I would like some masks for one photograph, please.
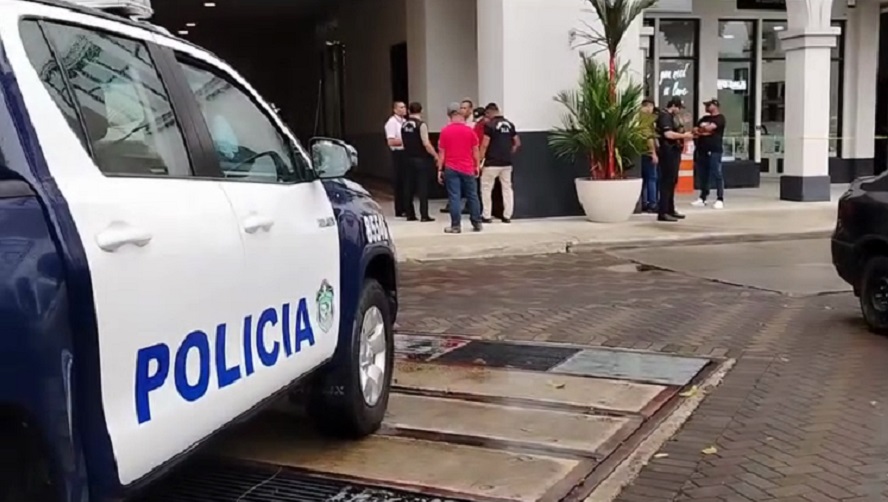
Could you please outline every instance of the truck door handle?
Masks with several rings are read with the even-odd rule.
[[[250,234],[253,234],[257,232],[261,229],[267,232],[271,229],[275,222],[270,218],[253,214],[246,217],[243,222],[244,231]]]
[[[144,247],[152,240],[153,236],[145,230],[125,223],[118,222],[114,222],[106,229],[96,235],[96,242],[100,249],[107,252],[114,252],[124,246],[129,244],[139,247]]]

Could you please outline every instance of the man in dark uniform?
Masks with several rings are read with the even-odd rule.
[[[430,217],[428,204],[429,186],[433,179],[438,158],[437,153],[429,139],[428,126],[422,119],[422,105],[417,102],[411,102],[408,107],[408,116],[401,128],[401,137],[407,162],[404,201],[407,221],[417,221],[415,207],[413,202],[415,197],[419,197],[420,213],[421,221],[426,222],[435,221]]]
[[[502,223],[510,223],[512,218],[514,203],[514,196],[512,186],[513,156],[522,145],[514,124],[503,116],[496,103],[489,103],[485,109],[487,121],[484,127],[484,134],[480,148],[483,165],[481,177],[482,199],[482,222],[487,223],[492,223],[492,194],[495,182],[499,179],[502,191],[503,205]]]
[[[664,112],[659,114],[657,120],[657,129],[659,144],[659,171],[658,188],[659,194],[658,221],[669,222],[674,222],[684,218],[675,208],[675,191],[678,181],[682,150],[686,140],[690,140],[694,137],[692,132],[685,132],[683,126],[677,116],[684,107],[681,98],[671,98],[667,104]]]

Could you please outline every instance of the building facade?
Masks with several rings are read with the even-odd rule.
[[[880,3],[875,1],[806,2],[802,0],[768,1],[717,1],[666,0],[646,14],[645,23],[655,35],[646,57],[646,89],[657,101],[675,92],[684,93],[690,103],[701,103],[701,98],[718,97],[728,121],[724,161],[737,166],[754,164],[766,176],[795,175],[800,173],[795,156],[801,155],[806,163],[815,154],[822,175],[823,142],[827,142],[826,171],[834,182],[847,182],[857,175],[872,172],[875,144],[877,68],[879,64]],[[790,113],[789,106],[811,105],[812,99],[799,100],[809,88],[794,86],[793,76],[819,82],[813,90],[823,99],[817,103],[817,124],[809,124],[810,119],[790,130],[793,120],[807,115]],[[790,22],[794,16],[801,19],[794,28]],[[807,134],[797,134],[803,125]]]
[[[633,78],[644,82],[649,95],[658,102],[675,95],[683,97],[693,115],[698,116],[705,98],[718,97],[728,121],[725,145],[726,174],[738,187],[758,183],[759,176],[780,177],[782,199],[804,201],[828,199],[830,182],[843,182],[873,171],[881,1],[875,0],[663,0],[641,18],[621,49],[620,59],[631,66]],[[444,124],[446,103],[469,95],[481,104],[494,100],[519,127],[528,145],[520,161],[537,198],[547,198],[547,190],[571,191],[571,179],[582,166],[562,166],[546,149],[546,132],[559,123],[561,111],[552,98],[558,91],[576,86],[579,56],[568,40],[569,30],[597,23],[584,0],[389,0],[381,15],[387,20],[373,32],[356,29],[375,13],[374,6],[357,13],[357,1],[339,15],[344,24],[351,17],[357,25],[342,29],[349,60],[346,80],[347,128],[366,152],[372,150],[361,133],[378,135],[393,94],[381,91],[377,102],[360,111],[355,105],[373,97],[366,93],[366,74],[389,63],[388,45],[407,43],[408,98],[425,103],[433,130]],[[570,211],[566,206],[542,200],[519,204],[521,213],[539,216]],[[379,90],[389,91],[387,80]]]
[[[495,101],[520,130],[525,148],[515,161],[516,217],[559,216],[581,212],[574,191],[574,178],[588,174],[582,159],[572,164],[554,157],[547,146],[548,132],[560,122],[563,111],[553,98],[558,92],[577,87],[580,64],[579,49],[570,45],[571,29],[600,26],[585,0],[283,0],[250,10],[255,18],[222,0],[212,2],[214,9],[181,10],[173,0],[154,0],[156,19],[169,29],[183,33],[233,62],[270,99],[280,106],[284,118],[303,137],[320,132],[343,137],[357,146],[361,159],[359,170],[369,176],[390,177],[390,163],[383,131],[393,100],[421,101],[433,133],[446,124],[445,105],[469,96],[478,106]],[[729,125],[725,139],[725,171],[729,187],[757,186],[762,177],[779,178],[782,199],[800,201],[828,199],[830,182],[844,182],[873,171],[873,158],[883,157],[875,136],[878,115],[882,134],[888,133],[888,108],[876,94],[880,58],[881,0],[662,0],[635,22],[620,49],[619,59],[630,67],[630,77],[645,84],[649,96],[660,102],[681,95],[693,117],[702,112],[702,100],[718,97]],[[225,29],[205,28],[207,24],[225,22]]]

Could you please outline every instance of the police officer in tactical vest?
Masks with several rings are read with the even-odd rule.
[[[656,124],[659,147],[658,155],[659,159],[659,177],[658,182],[659,196],[658,221],[667,222],[675,222],[685,217],[676,211],[675,204],[675,192],[678,181],[681,157],[685,141],[694,139],[693,132],[686,132],[682,123],[678,118],[678,114],[683,110],[684,106],[681,98],[673,97],[666,105],[665,110],[658,115]]]
[[[407,163],[405,189],[405,208],[408,221],[417,221],[415,207],[413,202],[415,197],[419,197],[420,213],[421,221],[426,222],[434,221],[429,214],[428,200],[429,188],[435,174],[438,155],[429,139],[428,125],[422,120],[422,105],[417,102],[411,102],[408,107],[408,117],[401,129],[401,135]]]

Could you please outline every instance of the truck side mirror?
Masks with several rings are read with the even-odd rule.
[[[330,179],[343,177],[352,169],[358,165],[358,155],[356,149],[347,143],[337,139],[322,137],[315,137],[310,142],[313,163],[319,177],[323,179]]]

